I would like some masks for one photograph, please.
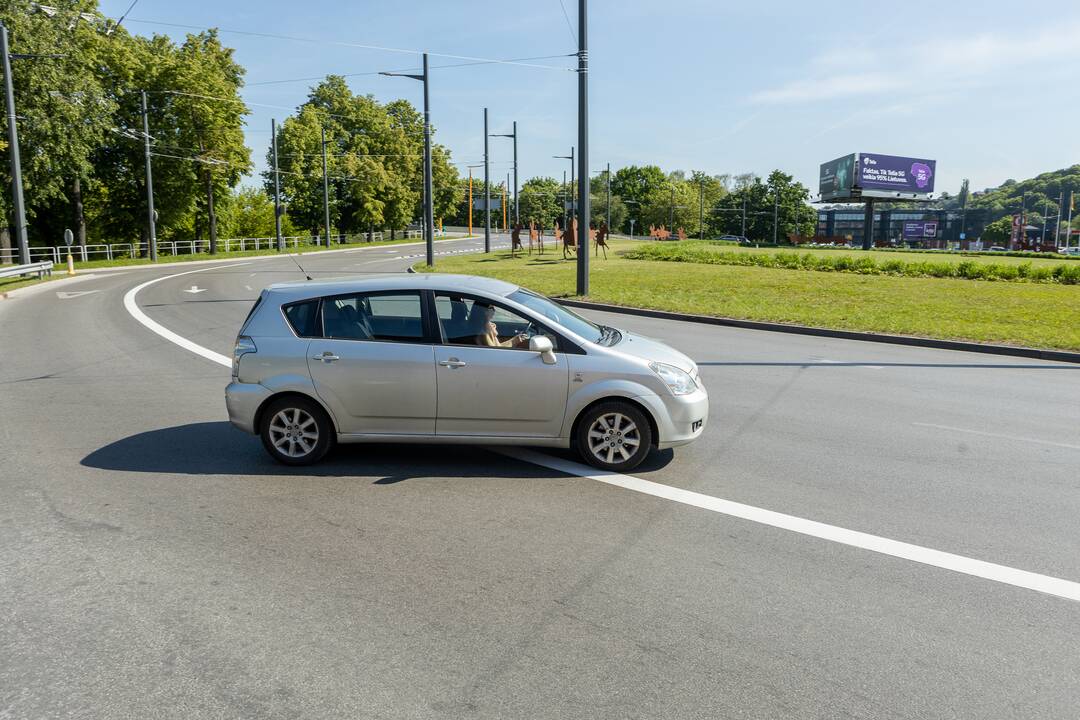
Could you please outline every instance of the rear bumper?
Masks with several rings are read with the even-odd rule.
[[[658,449],[665,449],[687,444],[697,439],[703,432],[708,421],[709,409],[709,399],[705,388],[700,386],[695,392],[682,396],[668,395],[664,396],[652,395],[641,396],[636,399],[650,408],[657,425],[658,435],[656,442]]]
[[[258,409],[267,398],[271,396],[271,391],[259,384],[243,383],[234,381],[228,385],[225,391],[226,406],[230,422],[239,429],[250,434],[257,434],[258,430],[255,426],[255,420]]]

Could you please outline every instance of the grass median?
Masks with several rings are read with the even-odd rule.
[[[643,245],[626,241],[613,241],[608,260],[591,258],[590,293],[586,299],[635,307],[832,328],[1080,351],[1080,286],[824,272],[748,266],[715,265],[627,259],[618,253]],[[497,277],[549,295],[573,295],[575,287],[574,262],[550,251],[543,256],[519,254],[512,259],[509,252],[440,258],[435,270]]]

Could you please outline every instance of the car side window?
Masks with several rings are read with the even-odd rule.
[[[300,337],[318,337],[320,334],[318,326],[318,311],[319,299],[315,299],[290,304],[283,307],[284,314],[293,331]]]
[[[528,336],[539,333],[551,339],[554,347],[558,351],[558,338],[537,323],[499,304],[482,299],[451,293],[435,293],[435,303],[438,319],[447,344],[509,349],[528,350]]]
[[[408,342],[425,342],[421,298],[419,292],[356,294],[324,298],[322,305],[323,332],[325,337],[340,339]]]

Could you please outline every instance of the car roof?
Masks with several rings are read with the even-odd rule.
[[[269,286],[266,290],[280,302],[284,302],[349,293],[425,289],[467,293],[472,292],[493,296],[505,296],[517,290],[518,286],[494,278],[466,275],[431,273],[390,273],[357,277],[278,283]]]

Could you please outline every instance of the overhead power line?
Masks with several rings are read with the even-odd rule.
[[[292,36],[273,33],[216,28],[217,32],[253,37],[338,46],[396,53],[419,54],[427,52],[430,56],[495,64],[503,64],[564,71],[575,71],[575,69],[545,65],[532,64],[522,61],[497,59],[432,52],[420,49],[387,47],[343,41]],[[141,19],[129,18],[127,22],[198,30],[207,30],[205,26]]]

